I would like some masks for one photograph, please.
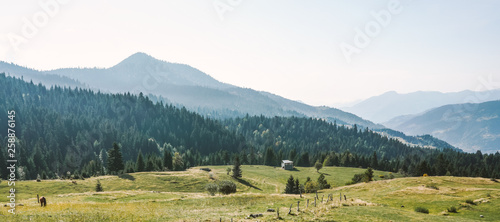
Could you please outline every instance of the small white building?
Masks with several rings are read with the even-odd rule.
[[[292,170],[294,168],[293,163],[293,161],[287,160],[282,160],[282,161],[281,165],[282,169],[288,170]]]

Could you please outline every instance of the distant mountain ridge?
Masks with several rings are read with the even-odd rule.
[[[398,118],[386,123],[388,127],[398,130],[410,135],[414,135],[429,134],[446,141],[453,145],[458,147],[467,152],[472,152],[479,150],[492,153],[500,150],[500,100],[474,104],[470,103],[459,104],[442,106],[428,111],[422,114],[406,116]]]
[[[85,85],[78,81],[64,76],[48,74],[32,69],[20,66],[12,63],[7,63],[0,60],[0,71],[8,75],[12,75],[21,78],[21,77],[28,81],[30,80],[35,83],[39,83],[41,82],[45,85],[50,87],[56,85],[64,87],[77,87],[84,88]]]
[[[279,116],[313,117],[344,125],[352,125],[357,124],[360,128],[381,129],[386,127],[358,117],[353,114],[334,108],[323,106],[315,107],[300,102],[287,99],[271,93],[258,91],[251,89],[238,87],[218,81],[210,76],[188,65],[165,62],[144,53],[136,53],[111,68],[68,68],[45,71],[30,70],[29,78],[22,72],[11,72],[13,76],[36,79],[35,83],[40,82],[44,84],[48,84],[47,80],[50,75],[61,79],[59,84],[74,87],[87,88],[97,91],[112,93],[122,93],[129,92],[137,94],[141,92],[148,96],[154,101],[161,101],[174,104],[179,107],[184,106],[188,109],[209,117],[222,119],[226,118],[241,117],[247,115],[262,115],[270,117]],[[14,69],[11,67],[0,68],[0,72]],[[415,145],[425,145],[433,141],[414,144]],[[418,141],[415,136],[411,141]]]
[[[381,95],[372,97],[361,102],[351,107],[342,108],[342,110],[349,112],[371,121],[382,124],[396,117],[418,114],[433,108],[451,104],[458,104],[472,102],[477,103],[496,100],[500,99],[500,89],[483,92],[479,92],[467,90],[465,91],[448,93],[419,91],[417,92],[402,94],[392,91],[385,93]]]
[[[160,96],[169,102],[182,105],[189,109],[205,114],[216,115],[220,117],[226,117],[226,112],[229,117],[242,116],[246,114],[272,116],[303,116],[326,119],[331,122],[335,121],[339,124],[357,124],[364,127],[375,128],[382,128],[382,126],[334,108],[326,107],[314,107],[265,92],[261,92],[250,89],[238,87],[218,81],[210,76],[188,65],[165,62],[144,53],[136,53],[111,68],[68,68],[39,72],[41,74],[52,74],[78,80],[91,89],[114,93],[126,92],[150,94]]]

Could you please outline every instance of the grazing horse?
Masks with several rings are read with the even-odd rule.
[[[40,201],[41,207],[43,207],[47,205],[46,198],[42,196],[39,201]]]

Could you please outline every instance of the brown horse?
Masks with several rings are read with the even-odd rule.
[[[42,207],[46,206],[47,205],[46,198],[42,196],[40,199],[40,203]]]

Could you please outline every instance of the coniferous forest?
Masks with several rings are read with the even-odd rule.
[[[249,116],[224,120],[213,120],[170,104],[154,103],[145,95],[111,94],[82,89],[73,89],[57,87],[48,88],[0,74],[0,109],[6,112],[0,116],[0,126],[8,126],[7,110],[16,110],[16,157],[18,161],[18,179],[53,178],[75,178],[143,171],[183,170],[189,167],[203,165],[229,165],[237,155],[241,164],[260,164],[278,166],[283,159],[293,160],[297,166],[312,166],[317,162],[328,166],[371,167],[375,169],[399,172],[410,176],[433,175],[446,175],[500,178],[500,154],[465,153],[450,149],[432,149],[408,146],[394,139],[390,139],[368,129],[342,125],[314,118]],[[6,130],[0,130],[0,173],[3,178],[7,175],[5,145],[8,138]]]

